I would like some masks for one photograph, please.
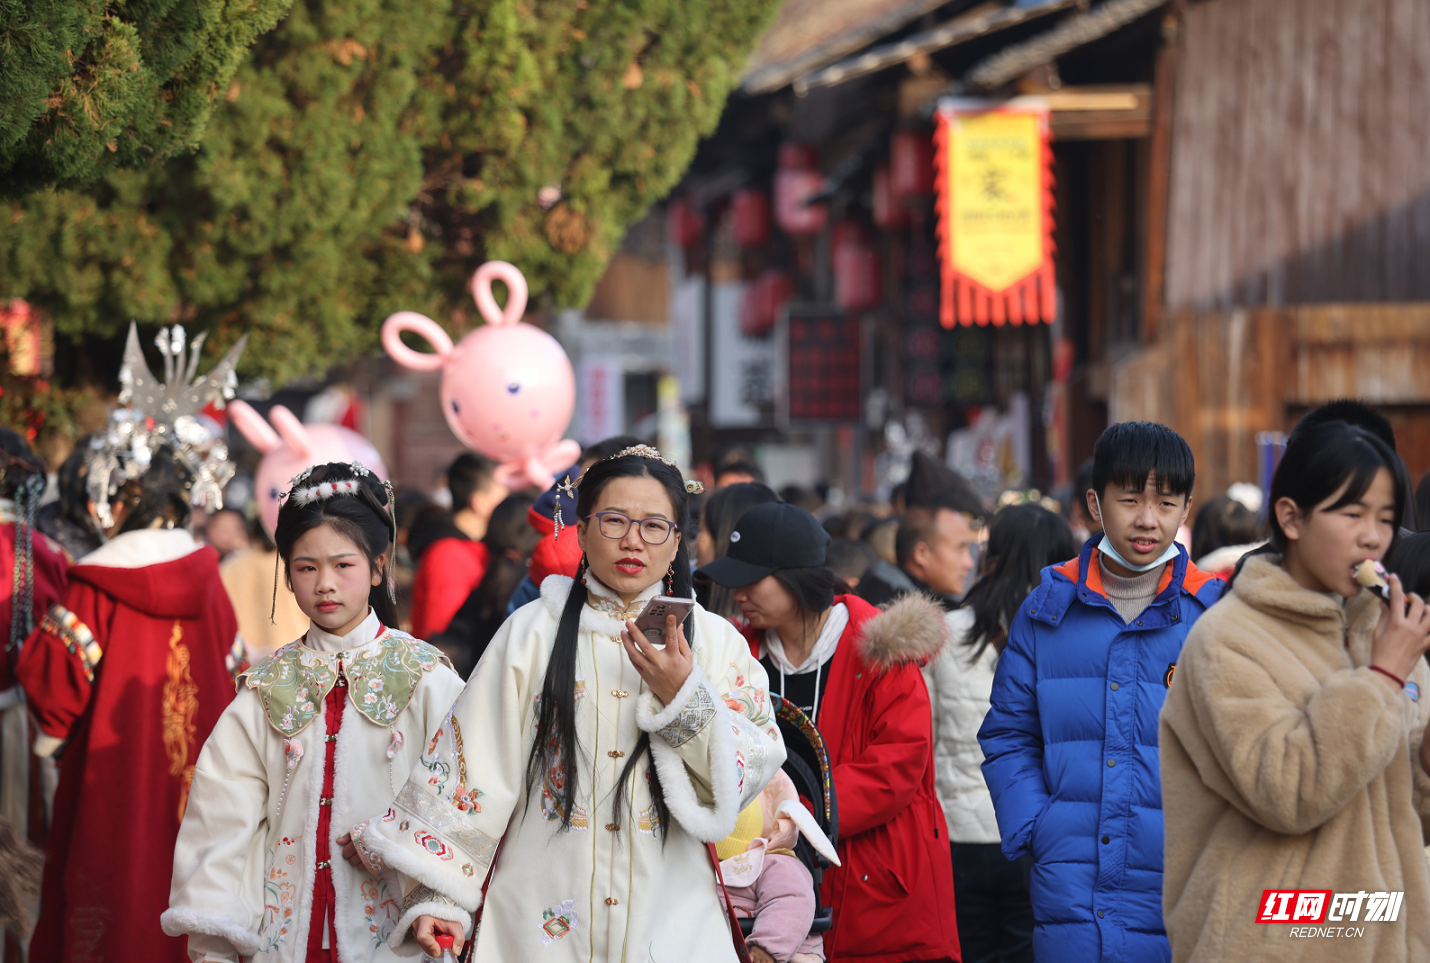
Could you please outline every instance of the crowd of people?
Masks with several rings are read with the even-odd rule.
[[[312,465],[287,485],[271,532],[238,510],[195,508],[192,454],[160,445],[144,465],[96,486],[95,442],[61,465],[45,502],[46,469],[20,434],[0,428],[0,565],[12,573],[0,736],[0,915],[10,952],[35,960],[378,961],[451,946],[478,961],[549,957],[596,959],[1020,963],[1026,961],[1430,958],[1430,875],[1422,821],[1430,817],[1430,750],[1421,694],[1430,683],[1430,532],[1414,533],[1421,508],[1387,422],[1367,406],[1342,401],[1311,412],[1294,429],[1268,492],[1240,484],[1195,506],[1196,467],[1187,443],[1164,425],[1128,421],[1106,429],[1063,506],[1013,493],[990,506],[940,461],[920,451],[888,503],[835,508],[813,489],[768,487],[755,460],[738,454],[717,466],[709,493],[656,450],[624,435],[592,446],[546,491],[507,491],[482,456],[464,453],[446,470],[446,499],[395,489],[359,462]],[[1351,936],[1297,932],[1329,920],[1350,920]],[[636,624],[656,602],[671,614]]]

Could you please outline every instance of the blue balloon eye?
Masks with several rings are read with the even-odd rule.
[[[280,492],[278,486],[274,486],[270,488],[270,497],[275,500],[280,497]]]
[[[458,403],[456,400],[452,400],[450,403],[452,411],[456,414],[460,415],[460,411]]]
[[[505,387],[509,394],[514,394],[518,393],[520,389],[520,385],[517,383],[510,383]]]

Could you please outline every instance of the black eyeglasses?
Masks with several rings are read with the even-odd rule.
[[[678,529],[674,522],[656,517],[636,520],[618,512],[602,512],[586,516],[586,521],[597,520],[597,528],[604,537],[614,540],[623,539],[629,532],[632,526],[638,525],[641,538],[648,545],[660,545],[669,540],[671,533]]]

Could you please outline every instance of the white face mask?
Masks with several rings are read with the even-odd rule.
[[[1178,553],[1175,539],[1157,559],[1144,565],[1137,565],[1125,559],[1112,544],[1104,529],[1104,534],[1098,546],[1099,551],[1121,566],[1136,573],[1142,574],[1163,566],[1168,561],[1176,557]],[[1103,517],[1099,496],[1094,491],[1094,497],[1097,504],[1099,517]]]

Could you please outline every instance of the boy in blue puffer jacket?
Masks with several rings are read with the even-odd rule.
[[[1181,437],[1161,424],[1128,422],[1110,426],[1094,446],[1093,489],[1081,494],[1104,531],[1086,542],[1078,558],[1043,570],[1040,585],[1019,608],[998,663],[989,710],[978,735],[985,757],[982,769],[994,802],[1005,857],[1014,860],[1029,852],[1033,858],[1034,955],[1040,963],[1168,962],[1172,956],[1162,920],[1163,827],[1158,749],[1159,714],[1184,640],[1193,622],[1219,597],[1224,583],[1197,570],[1174,537],[1188,516],[1195,473],[1192,452]]]

